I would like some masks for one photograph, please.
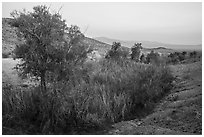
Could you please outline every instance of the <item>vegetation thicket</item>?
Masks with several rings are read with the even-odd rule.
[[[17,58],[21,58],[23,63],[18,65],[17,68],[21,74],[28,76],[29,75],[35,76],[40,82],[40,86],[24,88],[19,87],[15,87],[10,84],[3,84],[2,107],[2,124],[3,134],[72,134],[82,132],[87,132],[91,129],[103,128],[108,124],[140,117],[144,116],[152,111],[156,102],[158,102],[172,87],[173,77],[168,67],[164,65],[144,64],[138,62],[139,57],[139,53],[134,50],[135,55],[133,60],[125,58],[120,56],[121,47],[120,43],[113,43],[112,47],[105,58],[97,62],[85,62],[87,55],[90,50],[88,47],[83,45],[80,41],[84,37],[77,26],[67,27],[65,22],[58,13],[51,14],[46,6],[38,6],[33,8],[34,12],[15,12],[12,14],[14,18],[12,25],[18,28],[19,35],[25,42],[17,46],[15,52]],[[123,55],[127,56],[127,52]]]
[[[121,43],[119,42],[113,42],[113,43],[110,50],[106,53],[105,58],[108,59],[116,59],[114,60],[124,58],[128,58],[128,56],[129,52],[121,47]]]
[[[46,91],[46,87],[47,79],[48,74],[55,74],[56,79],[60,79],[62,76],[68,78],[71,72],[73,64],[78,64],[82,62],[86,56],[89,51],[84,46],[80,44],[80,40],[84,37],[77,26],[67,27],[65,20],[62,20],[61,14],[57,13],[51,14],[48,7],[44,6],[38,6],[33,8],[34,12],[19,12],[15,11],[11,13],[14,19],[11,24],[18,29],[17,36],[24,40],[23,44],[17,45],[15,51],[15,58],[20,58],[23,62],[22,64],[18,64],[17,69],[19,69],[22,75],[27,76],[28,74],[35,77],[40,80],[41,84],[42,90]]]
[[[201,59],[202,53],[197,52],[199,51],[194,51],[188,52],[184,51],[182,52],[175,52],[168,55],[167,63],[172,64],[184,63],[187,62],[187,63],[194,62]]]

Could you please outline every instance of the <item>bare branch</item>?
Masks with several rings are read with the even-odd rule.
[[[64,5],[62,5],[58,11],[57,13],[59,14],[60,11]]]

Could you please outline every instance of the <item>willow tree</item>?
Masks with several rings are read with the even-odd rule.
[[[37,6],[33,8],[33,12],[19,11],[15,11],[10,14],[14,17],[11,25],[18,28],[17,36],[23,40],[23,44],[17,45],[15,50],[16,58],[21,58],[23,63],[16,65],[23,75],[32,75],[40,80],[40,84],[43,91],[47,90],[46,89],[46,72],[56,72],[56,68],[61,72],[63,71],[62,66],[63,64],[72,59],[75,61],[79,60],[79,57],[83,57],[85,56],[80,56],[81,53],[74,54],[72,49],[77,42],[79,38],[83,37],[83,35],[80,31],[78,27],[74,26],[68,27],[63,19],[59,13],[51,13],[48,7],[44,6]],[[71,59],[70,58],[69,54],[72,54]]]

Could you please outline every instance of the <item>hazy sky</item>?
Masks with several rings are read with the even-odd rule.
[[[152,3],[148,2],[144,3],[137,3],[139,2],[131,3],[29,3],[11,3],[2,3],[2,17],[10,17],[10,13],[14,10],[21,10],[24,8],[29,11],[31,11],[33,6],[44,4],[51,7],[51,11],[58,11],[62,5],[60,12],[69,25],[71,24],[78,25],[83,33],[87,29],[84,35],[91,37],[106,37],[123,40],[140,40],[155,41],[167,43],[178,44],[202,44],[202,2],[191,3],[187,2],[181,3],[176,2],[174,3],[160,3],[156,2]]]

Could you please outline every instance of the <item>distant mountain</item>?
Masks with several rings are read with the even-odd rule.
[[[202,45],[201,44],[199,45],[185,45],[173,44],[169,44],[163,43],[152,41],[130,41],[120,40],[114,39],[103,37],[97,37],[93,38],[95,39],[102,42],[109,44],[112,44],[114,42],[120,42],[122,46],[129,47],[129,48],[133,46],[135,44],[133,43],[141,42],[143,47],[146,48],[156,48],[161,47],[159,48],[163,47],[166,48],[180,50],[178,49],[183,50],[181,49],[188,50],[200,50],[202,49]]]

